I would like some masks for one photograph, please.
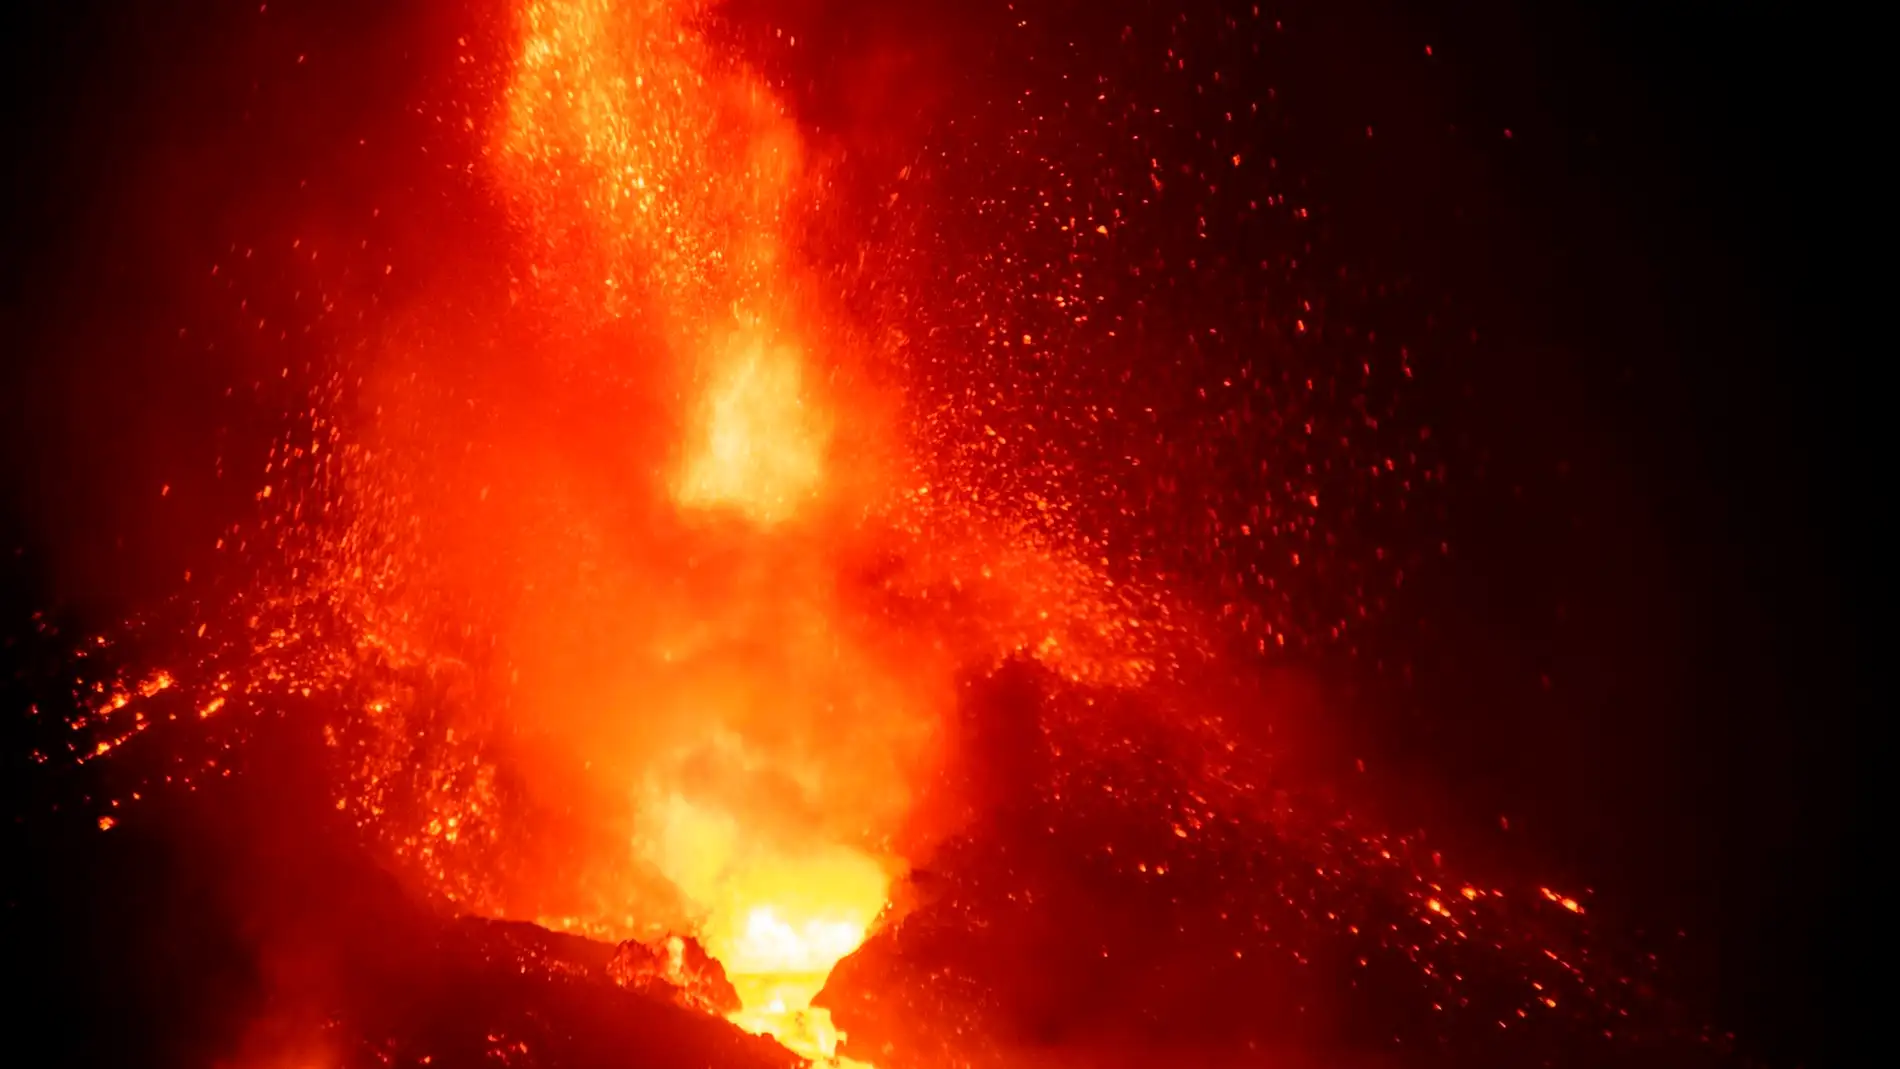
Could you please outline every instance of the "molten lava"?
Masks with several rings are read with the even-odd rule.
[[[711,955],[721,963],[742,1004],[731,1019],[750,1031],[773,1035],[789,1048],[814,1058],[834,1058],[840,1038],[826,1010],[811,1006],[834,965],[861,945],[887,901],[892,880],[889,864],[842,843],[785,839],[732,812],[710,812],[675,794],[651,801],[644,811],[655,826],[648,844],[651,860],[700,911],[698,935]]]
[[[912,690],[854,627],[832,589],[830,549],[845,491],[828,478],[835,446],[825,399],[810,389],[812,353],[828,332],[805,321],[821,303],[787,246],[802,157],[796,131],[765,84],[742,68],[718,63],[698,35],[696,3],[530,0],[519,13],[520,38],[499,143],[499,180],[536,252],[530,269],[554,314],[589,325],[626,317],[656,324],[654,354],[686,388],[668,490],[689,538],[724,559],[713,565],[737,580],[694,602],[657,635],[676,686],[647,693],[647,706],[622,713],[674,725],[636,785],[635,852],[678,892],[685,917],[733,982],[743,1005],[732,1020],[814,1058],[834,1058],[840,1036],[813,1001],[834,965],[864,942],[903,863],[882,848],[906,817],[906,771],[915,767],[937,710],[928,700],[881,701],[877,690]],[[853,709],[848,739],[830,738],[825,721]],[[635,570],[699,565],[653,552]],[[850,369],[852,353],[833,353],[828,367]],[[898,731],[863,730],[894,717]]]

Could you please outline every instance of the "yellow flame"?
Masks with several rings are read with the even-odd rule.
[[[756,324],[734,333],[724,346],[703,396],[695,444],[676,489],[676,500],[687,507],[731,507],[761,525],[786,519],[817,487],[821,477],[825,431],[818,417],[807,406],[801,383],[801,353],[793,346],[771,341]]]
[[[836,843],[815,842],[787,843],[754,822],[743,822],[725,810],[672,792],[647,804],[649,831],[640,845],[650,859],[700,911],[700,936],[709,954],[721,963],[743,1006],[730,1019],[750,1032],[770,1035],[796,1053],[842,1066],[861,1064],[838,1059],[837,1048],[843,1039],[826,1010],[811,1005],[837,963],[860,946],[887,901],[892,878],[889,864],[859,849]]]

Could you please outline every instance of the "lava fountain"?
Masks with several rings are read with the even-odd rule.
[[[904,863],[888,847],[907,815],[909,778],[920,768],[947,680],[921,686],[857,630],[830,587],[840,563],[825,549],[882,488],[834,479],[833,465],[876,462],[877,430],[861,419],[854,438],[833,432],[840,391],[814,388],[858,371],[788,241],[805,172],[798,133],[762,80],[741,67],[717,61],[694,27],[697,3],[530,0],[517,13],[519,38],[494,148],[495,180],[522,228],[538,299],[567,326],[587,331],[626,317],[653,325],[641,358],[660,361],[688,400],[674,422],[679,438],[660,452],[663,488],[689,545],[716,546],[724,578],[654,630],[662,684],[635,715],[673,726],[646,748],[636,783],[635,852],[677,891],[690,924],[733,982],[742,1006],[732,1020],[811,1057],[835,1057],[838,1036],[814,1000],[832,967],[865,939]],[[699,565],[659,551],[632,564],[649,575]],[[825,729],[840,717],[843,739]]]

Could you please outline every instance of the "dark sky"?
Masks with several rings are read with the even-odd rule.
[[[1428,404],[1468,442],[1450,513],[1456,559],[1427,589],[1437,627],[1408,713],[1373,719],[1380,753],[1458,787],[1449,808],[1469,823],[1515,813],[1530,844],[1612,899],[1633,900],[1631,924],[1692,929],[1684,965],[1722,1023],[1779,1064],[1839,1065],[1851,1031],[1848,949],[1866,940],[1855,850],[1866,851],[1873,705],[1865,668],[1885,556],[1869,514],[1882,484],[1873,449],[1878,351],[1856,321],[1881,253],[1867,197],[1870,93],[1842,18],[1735,10],[1735,5],[1423,0],[1410,3],[1282,4],[1310,45],[1303,83],[1316,98],[1311,149],[1345,247],[1438,280],[1483,327],[1484,341]],[[244,179],[230,161],[301,151],[291,138],[223,156],[202,148],[231,138],[232,95],[248,92],[246,4],[116,5],[90,0],[6,15],[4,187],[0,187],[1,509],[8,636],[29,609],[61,605],[103,621],[164,590],[201,530],[163,512],[150,486],[208,465],[222,416],[203,407],[228,367],[167,363],[160,326],[187,288],[157,280],[208,235],[209,218],[151,219],[170,205],[165,190]],[[1350,149],[1348,133],[1377,120],[1397,146],[1376,159]],[[1392,73],[1426,43],[1438,61],[1429,76]]]

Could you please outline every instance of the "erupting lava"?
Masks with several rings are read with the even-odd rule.
[[[731,815],[708,815],[675,798],[660,806],[665,827],[656,863],[704,913],[700,934],[710,954],[722,964],[742,1004],[730,1019],[750,1031],[772,1035],[789,1048],[813,1058],[835,1058],[840,1038],[827,1010],[811,1005],[835,964],[860,946],[885,904],[892,879],[885,864],[863,852],[836,843],[778,843],[745,828]]]
[[[553,373],[564,380],[661,396],[644,414],[670,435],[615,442],[611,424],[596,448],[622,451],[633,479],[605,491],[616,496],[649,479],[654,493],[618,546],[581,551],[603,574],[561,595],[537,559],[509,586],[507,559],[479,549],[476,575],[453,578],[487,600],[498,588],[526,592],[509,610],[527,629],[510,652],[515,699],[537,713],[513,715],[585,750],[585,777],[631,788],[633,863],[657,874],[678,898],[674,913],[722,964],[743,1003],[733,1020],[814,1057],[835,1056],[838,1036],[815,999],[833,966],[864,942],[906,867],[906,847],[927,846],[937,829],[917,807],[931,777],[958,671],[1025,650],[1074,677],[1139,678],[1156,651],[1149,636],[1124,649],[1129,593],[1018,530],[983,523],[968,491],[932,494],[896,425],[901,399],[886,385],[888,360],[835,307],[796,243],[822,184],[783,105],[755,73],[713,52],[696,25],[702,6],[688,1],[527,0],[517,14],[518,41],[490,163],[525,252],[526,314],[543,316]],[[617,697],[632,733],[555,711],[575,685],[571,651],[546,649],[551,634],[598,642],[603,628],[624,643],[621,663],[583,669]],[[629,895],[612,891],[562,915],[590,930],[627,931],[612,919]],[[537,527],[543,492],[534,484],[510,490],[526,520],[488,510],[482,521]],[[610,339],[601,365],[576,364],[576,339]],[[391,470],[381,463],[361,470],[370,497],[387,493]],[[566,505],[597,516],[614,508],[591,496]],[[460,530],[431,533],[430,547],[468,541]],[[537,536],[525,553],[560,556]],[[583,457],[575,469],[595,479],[601,466]],[[502,475],[480,468],[482,495]],[[562,405],[590,412],[588,401],[564,395]],[[506,895],[488,908],[523,913]],[[652,921],[651,900],[632,911]]]
[[[1093,205],[1075,177],[1107,156],[1021,151],[1008,162],[1036,173],[971,198],[1006,240],[970,259],[1029,278],[1020,293],[931,301],[987,287],[977,271],[924,272],[888,322],[871,323],[822,247],[835,177],[768,80],[709,38],[707,0],[517,0],[498,56],[464,44],[468,101],[430,118],[457,139],[458,224],[419,283],[327,354],[307,415],[270,453],[260,524],[229,539],[255,558],[244,589],[196,621],[199,657],[92,694],[78,760],[103,756],[162,720],[216,732],[242,708],[302,711],[326,752],[335,808],[430,900],[475,917],[523,921],[622,943],[631,987],[664,972],[670,997],[829,1065],[857,1065],[828,1005],[889,1066],[1006,1065],[980,1023],[1013,996],[1033,1033],[1042,992],[998,994],[1015,959],[1074,981],[1093,1013],[1206,1020],[1239,1050],[1303,1034],[1311,977],[1404,990],[1414,1036],[1467,1005],[1485,1037],[1560,1017],[1579,1034],[1609,1034],[1577,1006],[1610,1006],[1621,990],[1570,934],[1584,904],[1453,878],[1424,839],[1369,829],[1333,799],[1296,811],[1252,729],[1223,721],[1224,686],[1302,627],[1346,645],[1411,563],[1379,544],[1319,576],[1341,539],[1320,524],[1321,492],[1352,478],[1369,528],[1405,510],[1382,503],[1443,479],[1418,432],[1381,439],[1364,349],[1336,382],[1240,356],[1203,386],[1190,381],[1230,330],[1152,308],[1196,289],[1196,266],[1110,260],[1111,232],[1151,207],[1150,225],[1206,235],[1211,208],[1161,203],[1170,182],[1160,108],[1125,109],[1140,170]],[[1164,423],[1133,372],[1111,366],[1140,342],[1187,352],[1164,371],[1187,401]],[[1143,554],[1172,540],[1167,552],[1213,560],[1219,606]],[[1060,378],[1050,353],[1089,331],[1100,397]],[[1224,145],[1201,172],[1209,201],[1244,158]],[[1033,713],[1011,705],[1009,663],[1048,691]],[[1329,582],[1354,608],[1275,608]],[[1265,490],[1194,498],[1181,484],[1232,477]],[[1233,320],[1270,335],[1268,305],[1249,288]],[[1249,190],[1245,219],[1307,210]],[[1087,1042],[1113,1045],[1120,1022],[1081,1018]],[[1329,390],[1350,413],[1330,427],[1316,413]],[[1075,115],[1110,98],[1076,79]],[[833,999],[858,969],[856,1019]],[[1237,433],[1257,405],[1270,431]],[[1010,754],[958,750],[974,736]],[[1033,116],[1003,140],[1033,141]]]
[[[839,566],[816,541],[867,505],[827,470],[850,443],[834,441],[826,398],[810,388],[814,345],[837,342],[787,240],[804,176],[798,133],[763,82],[743,68],[717,63],[692,24],[700,6],[688,0],[528,0],[519,13],[520,41],[495,154],[500,181],[532,249],[529,269],[554,314],[589,324],[628,317],[652,324],[652,351],[626,357],[670,362],[688,397],[668,486],[673,503],[727,559],[712,566],[750,575],[660,634],[662,663],[686,665],[681,688],[634,715],[659,717],[681,728],[668,743],[677,761],[653,761],[639,787],[638,855],[676,888],[704,946],[724,967],[743,1004],[732,1020],[812,1057],[833,1058],[839,1038],[814,1000],[832,967],[863,942],[903,864],[884,847],[907,814],[903,768],[930,731],[931,707],[872,708],[872,717],[912,715],[922,723],[865,743],[826,738],[824,720],[880,699],[872,690],[889,670],[840,617],[822,568]],[[860,362],[835,351],[828,362],[833,382]],[[783,556],[815,553],[815,567],[784,566]]]

